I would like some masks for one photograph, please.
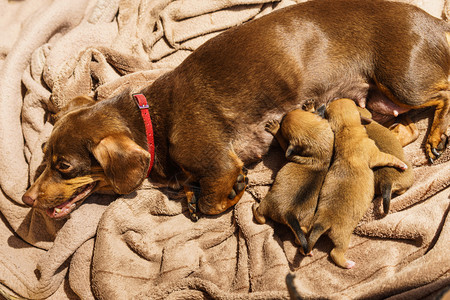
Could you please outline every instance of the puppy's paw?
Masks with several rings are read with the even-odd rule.
[[[347,260],[345,264],[345,268],[348,269],[350,269],[354,267],[356,263],[354,261],[348,260]]]
[[[276,120],[270,120],[266,123],[265,128],[265,130],[275,136],[280,128],[280,123]]]
[[[266,222],[266,221],[265,217],[261,214],[260,214],[258,210],[259,206],[259,203],[255,202],[254,204],[253,202],[252,209],[253,215],[256,221],[260,224],[265,224]]]
[[[314,107],[315,102],[314,99],[309,99],[307,100],[303,103],[302,108],[304,111],[313,112],[315,112],[315,105]]]
[[[426,145],[426,153],[430,162],[430,163],[434,163],[434,161],[438,159],[445,150],[448,144],[448,138],[446,135],[442,135],[440,139],[434,139],[430,137],[427,142]]]

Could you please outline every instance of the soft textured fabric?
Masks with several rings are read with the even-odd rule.
[[[383,218],[378,199],[356,229],[347,256],[358,264],[353,270],[344,270],[335,266],[328,257],[332,242],[323,237],[313,251],[313,257],[302,257],[288,228],[270,221],[264,225],[255,224],[250,206],[264,197],[284,159],[277,145],[261,162],[249,168],[250,187],[234,208],[219,216],[201,218],[196,224],[190,221],[184,199],[172,191],[152,186],[147,180],[137,192],[116,199],[110,196],[92,196],[66,220],[56,221],[22,204],[21,197],[33,178],[42,158],[41,146],[52,130],[48,117],[73,97],[82,94],[95,96],[101,101],[127,88],[137,91],[177,65],[203,42],[227,29],[299,1],[243,0],[78,0],[0,1],[0,189],[0,279],[2,293],[34,299],[111,299],[201,299],[209,296],[218,299],[271,299],[288,298],[284,277],[289,271],[296,274],[295,283],[302,297],[346,299],[372,297],[402,299],[425,297],[450,284],[449,212],[450,150],[432,166],[427,164],[422,146],[431,115],[431,111],[417,111],[413,117],[417,121],[421,134],[418,140],[404,149],[414,166],[415,183],[408,192],[393,199],[390,213]],[[416,1],[435,16],[445,18],[449,10],[444,1]]]

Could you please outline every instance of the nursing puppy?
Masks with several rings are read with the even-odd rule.
[[[313,219],[313,223],[308,240],[308,251],[312,249],[320,236],[328,230],[328,235],[335,245],[330,254],[334,262],[339,266],[345,268],[351,268],[356,264],[352,261],[348,260],[344,256],[348,248],[352,232],[368,208],[374,196],[374,175],[372,169],[376,167],[392,166],[404,170],[408,168],[406,164],[393,155],[381,152],[376,146],[374,141],[369,138],[364,127],[361,123],[361,117],[354,102],[349,99],[339,99],[330,103],[326,112],[331,127],[335,135],[334,158],[321,190],[316,214]]]
[[[288,113],[283,119],[281,125],[276,121],[269,121],[266,126],[266,130],[275,136],[281,146],[286,152],[286,157],[289,161],[278,172],[271,190],[261,202],[253,205],[253,213],[256,221],[262,224],[266,222],[266,217],[290,227],[295,236],[297,244],[301,245],[303,254],[307,253],[308,248],[305,233],[309,228],[316,208],[320,190],[322,185],[332,157],[334,136],[328,121],[313,113],[298,109]]]
[[[375,195],[381,195],[383,200],[383,210],[386,215],[389,211],[392,194],[402,195],[414,182],[414,173],[410,162],[405,157],[401,143],[395,135],[387,128],[374,121],[366,125],[364,125],[367,133],[370,139],[374,140],[376,145],[380,151],[391,154],[395,156],[407,164],[408,168],[403,172],[391,167],[384,167],[374,170],[375,186]],[[361,116],[370,119],[372,118],[372,114],[366,109],[358,107]]]

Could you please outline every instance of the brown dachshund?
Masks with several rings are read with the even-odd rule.
[[[331,161],[333,150],[334,135],[327,120],[309,111],[298,109],[287,114],[283,119],[281,124],[276,120],[269,121],[266,125],[266,130],[275,136],[280,145],[286,153],[287,163],[280,169],[270,190],[264,199],[259,203],[254,203],[252,209],[256,221],[261,224],[266,223],[266,217],[290,227],[295,236],[296,243],[302,247],[301,251],[306,254],[308,250],[305,234],[309,229],[316,209],[320,191]]]
[[[368,125],[364,125],[369,138],[373,140],[380,151],[391,154],[395,156],[407,164],[408,168],[403,172],[391,167],[385,167],[374,170],[375,186],[375,195],[381,195],[383,200],[383,210],[386,215],[389,211],[392,194],[401,194],[411,187],[414,182],[414,175],[411,163],[406,158],[401,143],[391,131],[375,121],[371,121]],[[358,110],[362,116],[371,120],[372,116],[368,110],[359,107]]]
[[[436,159],[445,147],[444,135],[448,124],[448,79],[450,63],[450,53],[446,34],[450,29],[446,23],[411,5],[387,1],[333,0],[316,0],[285,8],[226,31],[202,45],[177,67],[140,92],[147,97],[154,131],[154,156],[149,158],[144,122],[131,94],[125,93],[87,107],[77,108],[60,117],[45,148],[46,167],[43,173],[23,196],[23,201],[33,207],[47,209],[52,217],[63,217],[90,193],[101,190],[124,194],[135,190],[146,177],[150,160],[155,160],[150,175],[151,179],[168,182],[176,177],[183,182],[191,202],[190,209],[192,213],[218,214],[235,204],[241,197],[246,185],[244,165],[260,159],[267,151],[274,137],[264,131],[264,124],[271,119],[280,120],[285,113],[299,107],[308,99],[313,99],[318,106],[334,99],[345,97],[389,115],[396,115],[412,108],[435,107],[435,115],[426,143],[426,152],[430,159]],[[380,93],[369,93],[369,88],[376,89]]]
[[[355,263],[346,259],[344,255],[347,250],[352,233],[356,226],[367,210],[374,196],[374,174],[372,169],[376,167],[394,167],[404,171],[408,168],[406,164],[395,156],[380,151],[373,140],[368,137],[366,130],[361,123],[361,117],[353,100],[347,99],[339,99],[330,103],[326,110],[328,120],[335,135],[334,154],[333,161],[324,181],[320,195],[316,213],[313,218],[311,231],[307,241],[310,251],[320,236],[326,232],[335,245],[330,254],[334,262],[339,266],[345,268],[352,268]]]

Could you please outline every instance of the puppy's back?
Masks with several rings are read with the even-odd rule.
[[[390,203],[392,193],[400,194],[406,191],[414,182],[414,175],[411,163],[406,158],[402,146],[397,138],[389,129],[374,121],[373,121],[365,126],[369,138],[373,140],[380,151],[391,154],[395,156],[406,163],[408,167],[406,170],[400,171],[392,167],[383,167],[374,171],[375,193],[383,196],[383,209],[385,214],[388,214]],[[370,112],[365,109],[359,108],[358,109],[363,117],[371,118]]]

